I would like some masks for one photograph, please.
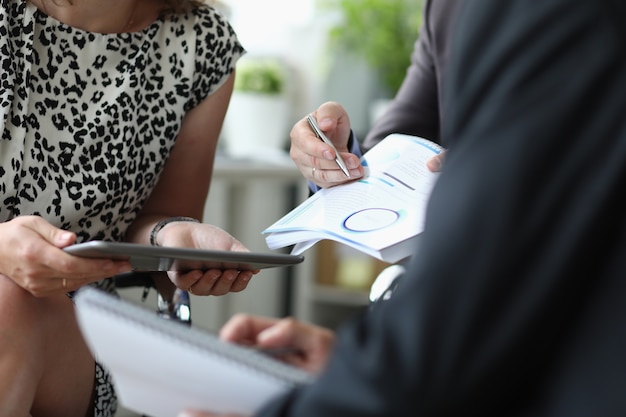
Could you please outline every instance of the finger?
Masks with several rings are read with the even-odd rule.
[[[329,121],[334,121],[333,126],[340,120],[348,116],[344,108],[338,103],[334,101],[328,101],[319,106],[317,110],[312,113],[316,118],[317,122],[323,124],[328,128],[332,127],[330,125],[326,125]],[[323,128],[324,126],[319,126]]]
[[[339,104],[333,101],[322,104],[314,113],[314,115],[318,124],[323,132],[332,140],[336,148],[340,151],[348,151],[347,147],[348,139],[350,136],[351,127],[349,117],[345,109]]]
[[[68,293],[69,292],[74,291],[84,285],[82,282],[77,285],[74,281],[64,277],[55,277],[57,278],[37,279],[28,279],[24,280],[22,287],[31,294],[36,297],[44,297],[56,294]]]
[[[60,278],[61,283],[60,287],[56,288],[54,292],[70,292],[75,291],[89,283],[84,279],[75,279],[77,278],[72,279],[66,278]],[[55,280],[59,282],[59,279]]]
[[[251,280],[254,275],[253,271],[241,271],[233,283],[230,289],[231,292],[240,292],[246,289]]]
[[[59,281],[60,279],[60,286],[55,286],[55,293],[60,291],[69,293],[70,292],[76,291],[84,286],[98,281],[103,278],[79,278],[67,276],[56,280]]]
[[[44,239],[55,246],[62,248],[74,243],[76,239],[75,233],[61,229],[56,227],[40,216],[21,216],[18,221]]]
[[[299,167],[317,165],[328,160],[328,154],[332,155],[332,148],[315,135],[313,131],[309,128],[305,130],[299,131],[294,134],[290,151],[290,156]],[[334,161],[334,156],[330,159]]]
[[[213,286],[220,278],[222,271],[217,269],[213,269],[204,272],[200,271],[193,271],[187,274],[185,274],[178,280],[185,283],[181,285],[176,284],[180,288],[186,289],[189,293],[200,296],[205,295],[209,295]]]
[[[442,161],[441,156],[440,158],[439,154],[428,159],[426,163],[428,169],[432,172],[439,172],[441,169],[443,164]]]
[[[231,251],[244,252],[250,252],[250,250],[239,241],[238,240],[233,238],[230,248]]]
[[[61,281],[60,289],[62,292],[66,292],[66,293],[78,290],[81,287],[85,285],[85,284],[84,280],[80,280],[74,279],[71,280],[65,277],[64,277],[60,279]]]
[[[209,294],[215,296],[224,295],[232,291],[231,289],[239,274],[239,271],[235,270],[224,270],[219,279],[215,282],[210,291]]]
[[[85,283],[89,282],[93,282],[122,273],[132,272],[133,268],[129,261],[116,261],[105,259],[86,258],[67,254],[63,251],[63,255],[59,256],[50,260],[48,267],[59,272],[61,276],[65,277],[69,280],[75,282],[72,287],[78,288]]]
[[[257,335],[264,330],[274,325],[279,319],[275,318],[255,316],[249,314],[239,313],[232,317],[223,325],[219,331],[219,337],[224,340],[238,343],[257,344]]]
[[[234,414],[218,414],[204,411],[189,409],[185,409],[178,413],[176,417],[241,417]]]
[[[295,124],[290,133],[291,143],[290,155],[299,166],[305,165],[307,157],[309,158],[334,161],[335,157],[334,150],[320,139],[311,127],[307,119],[308,115],[306,115]],[[312,113],[319,125],[320,119],[323,120],[323,126],[319,126],[324,133],[333,143],[339,149],[347,150],[346,145],[349,135],[349,124],[348,127],[348,134],[344,136],[345,125],[342,129],[337,129],[342,117],[340,111],[336,109],[334,105],[323,105]]]
[[[350,178],[347,177],[334,161],[330,167],[315,167],[315,169],[311,168],[309,175],[309,179],[320,186],[326,188],[349,182],[353,181],[362,177],[364,173],[364,168],[360,165],[356,168],[350,170]]]
[[[76,278],[61,278],[61,285],[59,290],[63,292],[71,292],[76,291],[85,286],[94,282],[96,282],[99,280]],[[53,292],[58,292],[57,290]]]
[[[439,172],[442,170],[445,159],[446,153],[448,151],[443,151],[443,152],[428,159],[426,163],[428,169],[432,172]]]
[[[315,167],[311,167],[309,175],[305,175],[305,177],[314,183],[323,188],[328,188],[333,186],[338,185],[346,181],[346,176],[341,172],[343,178],[335,178],[333,173],[334,169],[324,169]]]

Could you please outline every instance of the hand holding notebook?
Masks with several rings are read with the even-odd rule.
[[[160,318],[152,311],[142,306],[113,296],[91,287],[83,287],[75,296],[78,323],[88,345],[94,355],[111,373],[121,404],[134,411],[154,417],[172,417],[185,408],[205,409],[220,413],[250,414],[255,412],[269,400],[295,386],[311,382],[315,378],[312,374],[286,364],[255,349],[222,341],[215,335],[203,330]]]

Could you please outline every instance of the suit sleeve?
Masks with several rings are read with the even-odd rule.
[[[363,149],[368,150],[390,133],[401,133],[424,137],[446,146],[445,139],[442,135],[441,128],[445,121],[445,115],[442,111],[442,99],[452,40],[451,35],[454,31],[457,16],[462,4],[462,0],[424,1],[423,23],[411,57],[411,62],[402,85],[386,111],[377,121],[363,141]]]
[[[391,133],[402,133],[425,137],[435,141],[438,137],[439,111],[438,107],[437,84],[430,32],[428,28],[428,2],[427,0],[424,15],[424,23],[417,38],[411,58],[411,63],[401,87],[383,115],[381,115],[363,141],[364,153]]]

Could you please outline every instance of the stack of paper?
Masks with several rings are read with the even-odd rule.
[[[263,231],[268,247],[274,249],[295,245],[291,254],[300,254],[321,240],[326,239],[337,241],[386,262],[395,263],[410,256],[415,252],[418,238],[423,229],[426,208],[429,196],[439,174],[431,172],[426,166],[426,161],[433,156],[442,152],[443,148],[427,139],[401,134],[393,134],[387,137],[363,156],[362,161],[367,171],[364,178],[334,187],[320,190],[275,223]]]

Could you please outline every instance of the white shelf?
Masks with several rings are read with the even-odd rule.
[[[365,306],[369,304],[369,295],[366,291],[360,290],[354,290],[342,288],[334,286],[322,285],[315,285],[312,299],[317,302],[331,304],[337,304],[350,307],[352,306],[357,307]]]

